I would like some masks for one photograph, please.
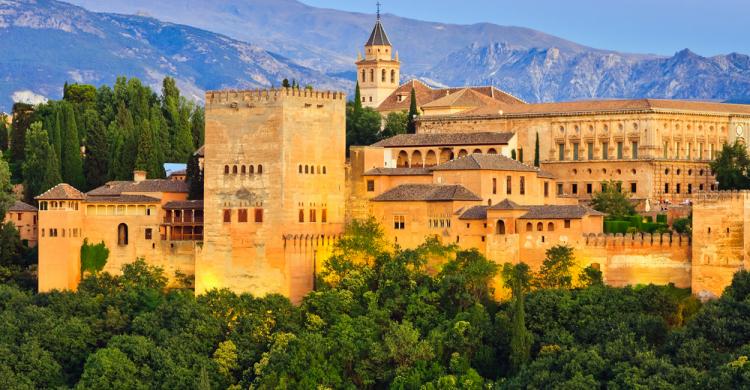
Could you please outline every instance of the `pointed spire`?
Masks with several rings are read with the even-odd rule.
[[[376,3],[377,9],[377,19],[376,19],[379,23],[380,19],[380,14],[381,4],[379,1]]]

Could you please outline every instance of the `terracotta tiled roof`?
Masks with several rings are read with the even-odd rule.
[[[108,203],[149,204],[160,203],[160,199],[142,195],[130,195],[108,196],[95,196],[87,195],[85,199],[86,203]]]
[[[42,194],[36,197],[35,199],[40,200],[84,200],[84,194],[80,191],[70,185],[66,183],[60,183]]]
[[[87,193],[87,195],[94,196],[117,196],[123,193],[147,193],[151,192],[155,193],[159,192],[178,193],[187,193],[189,189],[188,183],[184,181],[180,181],[161,179],[148,179],[139,182],[129,181],[112,181]]]
[[[8,211],[15,212],[33,212],[38,211],[37,208],[21,201],[16,201],[8,210]]]
[[[489,207],[490,210],[528,210],[530,207],[520,205],[506,198],[502,201],[496,204]]]
[[[467,89],[489,97],[494,100],[496,104],[510,105],[515,105],[524,104],[524,101],[510,94],[492,86],[474,86],[451,88],[433,88],[418,80],[412,79],[402,84],[383,101],[377,109],[382,112],[389,111],[408,111],[411,103],[411,89],[414,88],[417,101],[417,106],[420,107],[436,100],[458,92]],[[399,102],[399,96],[404,97]]]
[[[186,200],[184,201],[174,201],[168,202],[162,207],[165,209],[204,209],[204,200]]]
[[[423,108],[432,108],[452,106],[453,107],[480,107],[497,104],[497,101],[490,97],[474,90],[467,88],[463,88],[454,93],[450,93],[442,97],[436,99],[430,102],[425,103],[420,106]]]
[[[373,198],[372,201],[480,201],[482,199],[461,185],[420,184],[402,184]]]
[[[506,145],[514,137],[515,133],[485,132],[472,132],[470,133],[429,133],[407,134],[400,134],[380,141],[372,145],[382,147],[406,147],[429,146],[446,146],[469,145]]]
[[[174,171],[169,174],[170,178],[172,176],[186,175],[186,170],[184,169],[180,170],[178,170]]]
[[[378,19],[365,46],[382,45],[390,46],[391,44],[383,27],[380,20]]]
[[[539,178],[556,179],[556,176],[549,172],[540,169],[538,172],[538,176]]]
[[[700,101],[649,99],[622,99],[606,100],[586,100],[567,102],[543,103],[516,105],[510,105],[500,108],[492,106],[483,107],[453,115],[456,116],[465,116],[474,115],[478,116],[511,115],[530,115],[547,116],[582,113],[598,113],[630,111],[634,112],[685,111],[750,114],[750,105],[721,103]]]
[[[504,156],[495,154],[480,154],[471,154],[443,163],[431,168],[433,171],[450,170],[493,170],[510,171],[533,172],[537,172],[536,168],[524,164]]]
[[[369,170],[364,173],[364,175],[371,176],[415,176],[432,175],[431,171],[426,168],[403,167],[399,168],[374,168]]]
[[[527,213],[520,217],[520,219],[579,219],[585,216],[590,215],[603,216],[604,214],[593,209],[582,205],[538,205],[536,206],[528,206],[529,211]]]
[[[460,215],[459,219],[464,220],[487,220],[487,212],[488,206],[478,205],[480,206],[474,206],[469,208]]]

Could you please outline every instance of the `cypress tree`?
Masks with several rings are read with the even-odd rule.
[[[59,164],[56,153],[49,142],[49,136],[46,130],[43,129],[41,122],[35,122],[32,126],[28,134],[25,154],[26,158],[23,163],[22,167],[24,179],[25,200],[30,203],[34,201],[33,198],[61,182]]]
[[[416,118],[418,114],[415,89],[412,86],[410,97],[410,106],[408,116],[408,122],[407,133],[412,134],[416,134]]]
[[[9,137],[9,133],[8,135],[9,129],[6,120],[7,120],[5,115],[0,115],[0,151],[7,151],[9,144],[8,145]]]
[[[204,107],[196,106],[192,113],[191,120],[191,131],[193,139],[193,145],[194,149],[197,149],[204,144],[205,132],[205,116]]]
[[[33,113],[33,106],[23,103],[14,103],[12,110],[13,119],[12,122],[12,131],[10,139],[10,151],[11,161],[19,163],[24,161],[25,151],[25,143],[26,133],[30,127]]]
[[[516,160],[517,156],[516,155],[516,151],[517,150],[513,149],[511,151],[511,158],[514,160]]]
[[[141,134],[139,138],[137,156],[134,169],[146,171],[149,178],[160,178],[164,177],[163,167],[159,162],[157,156],[157,151],[155,145],[153,133],[150,128],[148,121],[144,120]]]
[[[157,104],[153,104],[151,108],[150,119],[149,124],[154,143],[154,147],[156,152],[155,155],[163,176],[163,165],[166,161],[167,154],[171,148],[169,138],[168,130],[163,116]]]
[[[60,163],[63,180],[69,184],[77,188],[84,188],[85,184],[79,139],[75,116],[72,105],[64,101],[61,107],[62,111],[61,116],[63,120],[61,124],[61,158]]]
[[[60,105],[55,104],[53,107],[53,112],[49,127],[48,134],[50,140],[50,144],[55,152],[59,162],[62,158],[62,124],[61,109]]]
[[[539,140],[539,134],[540,133],[536,132],[535,144],[534,159],[534,164],[535,168],[540,166],[539,155],[540,151]]]
[[[358,80],[355,87],[354,108],[354,112],[355,114],[359,114],[362,110],[363,109],[362,104],[361,94]]]
[[[9,165],[3,158],[2,152],[0,152],[0,215],[5,216],[8,210],[13,204],[15,200],[15,197],[13,193],[13,188],[11,182],[11,173]]]
[[[193,143],[193,137],[190,128],[190,118],[192,110],[192,105],[183,98],[181,98],[178,116],[177,126],[173,135],[172,144],[172,149],[174,153],[172,157],[172,162],[181,162],[186,163],[194,150]]]
[[[204,186],[203,173],[199,165],[199,158],[197,155],[193,154],[189,160],[187,166],[186,174],[187,178],[186,179],[189,185],[188,199],[193,200],[199,200],[204,198]]]
[[[529,285],[531,278],[528,265],[521,263],[514,265],[506,263],[503,269],[502,275],[506,285],[510,287],[512,295],[512,321],[511,326],[510,357],[511,369],[515,374],[530,360],[531,346],[534,337],[527,329],[525,325],[525,295]]]
[[[109,174],[110,152],[108,139],[104,125],[98,117],[97,112],[88,109],[87,114],[96,116],[90,126],[88,130],[85,143],[86,149],[86,156],[84,162],[84,168],[88,190],[101,186],[108,180]]]

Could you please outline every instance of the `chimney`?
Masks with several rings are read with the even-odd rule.
[[[138,170],[134,170],[133,173],[133,181],[137,183],[144,181],[147,177],[147,173],[146,171]]]

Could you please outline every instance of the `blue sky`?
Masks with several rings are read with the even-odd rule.
[[[750,0],[522,0],[381,0],[383,11],[406,17],[425,20],[464,24],[484,22],[533,28],[548,33],[582,44],[594,47],[621,51],[670,55],[686,47],[702,55],[726,54],[731,52],[750,53]],[[376,0],[299,0],[310,5],[352,11],[374,13]]]

